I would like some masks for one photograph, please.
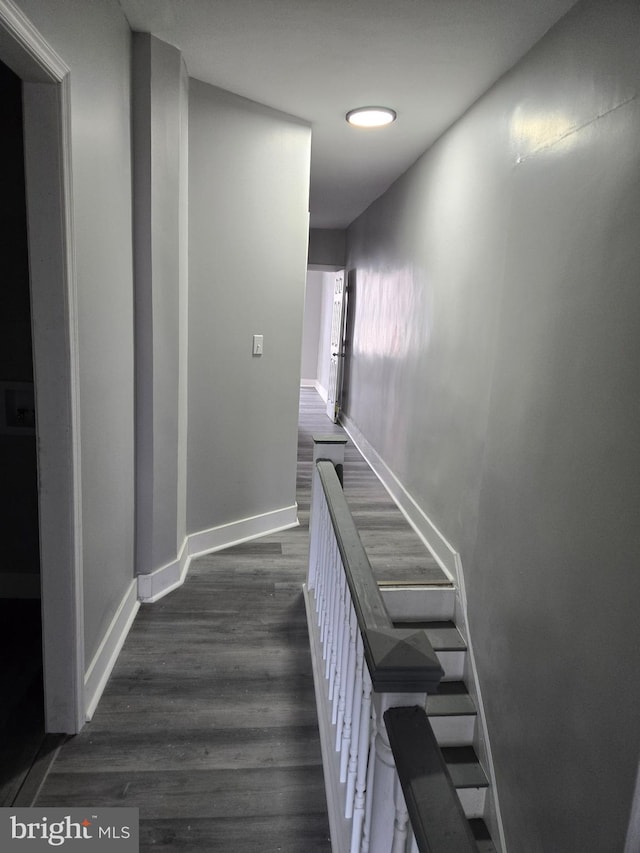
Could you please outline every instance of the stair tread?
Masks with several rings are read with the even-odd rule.
[[[441,695],[445,694],[450,695],[468,695],[468,691],[465,683],[461,680],[452,680],[454,681],[441,682],[437,694],[432,695]]]
[[[412,629],[421,629],[425,630],[434,651],[466,651],[467,646],[460,632],[452,621],[400,621],[394,621],[395,628]]]
[[[474,837],[477,843],[479,853],[497,853],[496,849],[485,823],[482,818],[473,818],[468,821]]]
[[[436,694],[430,694],[427,698],[426,709],[428,717],[437,716],[460,716],[477,715],[477,710],[475,704],[465,689],[462,691],[448,691],[444,689],[445,685],[457,685],[461,684],[464,689],[463,682],[442,682],[440,691]]]
[[[478,760],[474,748],[469,746],[461,747],[442,747],[441,751],[444,758],[453,783],[456,788],[488,788],[488,780]]]
[[[447,579],[443,579],[438,581],[432,580],[427,582],[419,578],[415,580],[377,580],[378,586],[384,588],[406,588],[404,587],[418,588],[421,590],[429,590],[454,589],[454,583]]]

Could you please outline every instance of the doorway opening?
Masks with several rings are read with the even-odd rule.
[[[26,208],[30,323],[22,320],[9,348],[15,356],[19,348],[32,352],[33,382],[11,383],[2,389],[0,410],[5,427],[25,436],[30,428],[35,446],[37,478],[35,510],[37,535],[22,534],[19,545],[23,557],[39,543],[39,585],[37,571],[20,571],[11,582],[37,600],[37,586],[40,592],[42,679],[44,690],[44,730],[48,733],[72,734],[80,730],[85,721],[81,530],[81,495],[78,396],[77,330],[71,176],[71,97],[69,69],[26,17],[10,0],[0,0],[0,58],[21,84],[24,158],[23,203]]]
[[[3,651],[0,661],[0,690],[4,698],[0,712],[0,806],[10,805],[19,791],[26,770],[33,763],[44,738],[44,696],[42,666],[42,636],[35,416],[24,160],[22,97],[22,82],[5,64],[0,62],[0,108],[3,119],[3,132],[0,138],[3,192],[0,196],[1,244],[5,279],[0,294],[0,469],[3,474],[0,489],[0,534],[5,557],[0,568],[0,641]]]
[[[327,270],[308,269],[307,275],[305,299],[301,369],[301,387],[314,387],[326,406],[329,419],[337,423],[340,408],[343,362],[345,354],[345,309],[346,291],[344,287],[344,271],[337,269]]]

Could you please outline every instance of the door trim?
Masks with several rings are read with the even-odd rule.
[[[341,406],[341,397],[344,350],[345,306],[346,290],[345,271],[341,270],[334,276],[333,298],[331,312],[330,364],[327,391],[326,412],[328,416],[334,423],[338,423]]]
[[[45,705],[45,727],[48,732],[76,733],[85,722],[83,598],[82,593],[82,541],[77,307],[71,172],[71,112],[69,68],[11,0],[0,0],[0,59],[23,80],[25,165],[33,339],[34,376],[37,418],[38,479]]]

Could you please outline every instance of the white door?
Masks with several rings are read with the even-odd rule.
[[[344,273],[340,272],[336,275],[334,287],[331,329],[330,364],[329,372],[327,406],[327,415],[333,422],[337,422],[340,408],[340,393],[342,374],[342,361],[344,356],[343,343],[344,299],[345,294],[344,281]]]

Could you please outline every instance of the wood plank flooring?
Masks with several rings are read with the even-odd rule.
[[[317,392],[302,389],[301,400],[298,488],[300,526],[194,560],[184,586],[152,605],[142,605],[91,724],[63,745],[37,799],[38,806],[139,806],[142,851],[224,851],[228,853],[330,853],[328,826],[307,631],[301,589],[306,574],[312,433],[340,431],[326,418]],[[370,534],[371,557],[378,573],[387,573],[401,547],[416,551],[401,569],[405,577],[419,575],[425,580],[439,573],[415,536],[357,452],[348,450],[346,487],[353,497],[358,520]]]
[[[349,439],[345,451],[344,491],[375,576],[381,582],[429,584],[449,584],[449,580],[409,524],[353,443]],[[340,426],[332,424],[324,412],[325,407],[315,390],[302,388],[301,393],[299,429],[298,472],[298,504],[303,503],[303,510],[307,510],[313,451],[312,434],[346,434]],[[301,523],[307,516],[300,512]]]

